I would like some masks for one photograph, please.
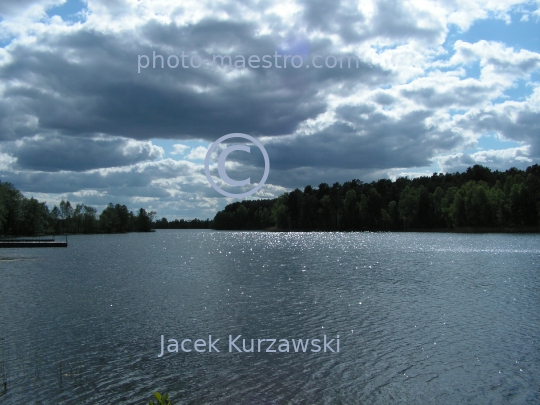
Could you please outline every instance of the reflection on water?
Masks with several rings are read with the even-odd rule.
[[[147,404],[153,391],[169,392],[174,403],[201,404],[317,404],[394,403],[539,403],[540,378],[540,237],[536,235],[473,235],[389,233],[292,233],[224,232],[181,230],[141,234],[73,236],[67,249],[5,249],[0,262],[0,392],[4,379],[8,386],[0,400],[4,403],[107,404],[114,403]],[[255,339],[316,339],[340,337],[340,352],[272,353],[228,353],[228,335],[242,335],[248,344]],[[158,359],[161,334],[170,340],[220,338],[220,353],[167,353]]]
[[[34,260],[36,259],[21,257],[0,257],[0,261],[4,262],[7,261],[15,261],[30,260]]]

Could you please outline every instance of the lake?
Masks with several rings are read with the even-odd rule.
[[[69,248],[0,249],[0,382],[8,384],[0,399],[4,404],[147,404],[155,390],[170,393],[173,404],[465,404],[536,404],[540,402],[540,235],[400,233],[299,233],[221,232],[202,230],[161,230],[154,233],[140,234],[69,236]],[[305,353],[298,344],[310,339]],[[209,334],[216,350],[208,352]],[[166,347],[160,358],[162,334]]]

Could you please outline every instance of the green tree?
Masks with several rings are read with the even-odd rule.
[[[530,191],[526,184],[520,183],[514,183],[511,189],[510,196],[510,209],[512,217],[512,221],[515,226],[534,226],[538,224],[538,217],[536,204]]]
[[[489,203],[488,194],[489,190],[487,184],[482,181],[478,183],[474,181],[468,181],[460,190],[460,192],[463,196],[465,206],[467,221],[466,221],[468,225],[477,226],[489,226],[492,222],[491,206]]]
[[[454,227],[454,222],[452,205],[458,190],[457,187],[449,187],[446,192],[445,197],[441,201],[441,208],[442,218],[446,226],[450,228]]]
[[[412,227],[415,223],[418,213],[418,202],[417,191],[409,186],[407,186],[402,192],[400,196],[400,200],[398,206],[399,212],[403,221],[405,229]]]
[[[324,195],[320,201],[320,207],[318,210],[319,225],[319,229],[323,230],[327,230],[331,229],[332,225],[332,217],[331,204],[329,195]]]
[[[382,204],[382,198],[375,188],[371,187],[369,190],[367,202],[368,206],[368,226],[374,229],[379,227],[381,223],[381,210],[383,209]]]
[[[462,227],[468,225],[467,220],[467,215],[464,196],[463,198],[461,192],[457,192],[451,205],[449,209],[451,220],[452,218],[452,223],[454,227]]]
[[[387,212],[391,219],[391,228],[395,229],[400,227],[400,222],[398,206],[397,201],[393,200],[388,204],[388,208]]]
[[[82,207],[82,215],[83,233],[91,233],[96,232],[97,228],[97,210],[93,207],[88,206],[83,204]]]
[[[359,224],[359,212],[357,206],[357,196],[355,190],[352,189],[346,192],[345,198],[343,202],[344,206],[343,222],[345,230],[357,229]]]
[[[248,213],[248,209],[242,204],[240,204],[236,211],[234,216],[234,220],[236,225],[236,229],[246,229],[248,228],[247,223]]]
[[[392,228],[392,219],[386,210],[384,208],[382,209],[381,210],[381,219],[382,223],[381,224],[381,228],[384,230],[388,230]]]
[[[443,212],[443,201],[445,194],[441,187],[437,187],[435,191],[432,196],[433,208],[433,219],[432,226],[439,228],[445,227],[446,225]]]
[[[22,202],[21,207],[21,214],[19,233],[25,235],[36,235],[45,233],[48,229],[48,221],[49,211],[45,203],[41,203],[33,198],[28,199],[24,198]]]
[[[150,232],[152,228],[152,225],[153,219],[156,213],[153,211],[147,212],[144,208],[140,208],[137,215],[135,220],[136,222],[136,230],[139,232]]]
[[[1,208],[0,208],[2,219],[1,229],[3,234],[19,234],[19,225],[21,218],[21,207],[24,196],[10,183],[0,183],[0,200]]]
[[[497,227],[501,227],[507,225],[510,219],[510,211],[507,199],[504,192],[500,187],[497,181],[497,185],[489,190],[489,194],[488,197],[491,209],[492,215],[492,224]]]
[[[288,194],[283,194],[277,199],[273,206],[272,211],[271,217],[272,217],[276,227],[282,229],[289,229],[290,225],[289,220],[289,211],[287,206],[288,200]]]
[[[5,189],[4,183],[0,183],[0,235],[4,233],[6,226],[8,214],[8,205],[7,201],[8,197],[6,192]]]
[[[303,193],[298,189],[296,189],[289,194],[287,206],[289,211],[289,217],[290,225],[292,229],[301,229],[301,222],[302,214],[304,206],[304,202]]]
[[[369,217],[369,210],[368,199],[366,195],[362,194],[360,200],[360,201],[357,205],[358,212],[360,225],[360,229],[364,229],[368,228],[370,224]]]
[[[427,229],[431,227],[433,222],[433,206],[431,202],[429,193],[427,189],[423,184],[416,191],[416,203],[417,205],[415,218],[413,221],[419,228]]]
[[[112,233],[119,232],[120,226],[120,219],[118,218],[118,214],[113,204],[109,203],[107,207],[103,210],[99,217],[99,223],[101,230],[108,233]]]
[[[308,230],[314,230],[318,228],[318,218],[319,202],[314,194],[312,192],[304,195],[304,208],[302,212],[302,228]]]

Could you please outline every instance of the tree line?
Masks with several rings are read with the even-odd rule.
[[[164,217],[159,220],[156,220],[152,226],[156,229],[211,229],[213,226],[213,222],[209,219],[204,220],[200,220],[196,218],[191,220],[179,219],[181,220],[176,219],[171,221],[169,221]]]
[[[110,203],[98,216],[96,208],[82,204],[73,205],[68,201],[62,201],[50,211],[45,202],[40,202],[33,198],[27,198],[10,183],[0,181],[0,235],[7,235],[11,236],[74,233],[103,233],[146,232],[151,231],[155,212],[141,208],[134,214],[124,205]]]
[[[494,171],[480,165],[471,166],[463,173],[436,174],[412,179],[401,177],[393,181],[386,179],[365,183],[356,179],[342,184],[336,183],[330,186],[324,182],[315,188],[308,185],[303,190],[297,189],[272,200],[257,200],[237,202],[226,206],[224,210],[217,213],[214,219],[214,229],[231,230],[276,228],[286,230],[354,231],[363,230],[419,230],[463,228],[502,228],[539,230],[540,210],[540,166],[536,164],[524,170],[512,168],[504,172]]]

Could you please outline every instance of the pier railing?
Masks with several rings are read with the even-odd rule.
[[[31,237],[20,237],[0,238],[0,248],[37,247],[68,247],[68,235],[47,235],[49,236]]]

